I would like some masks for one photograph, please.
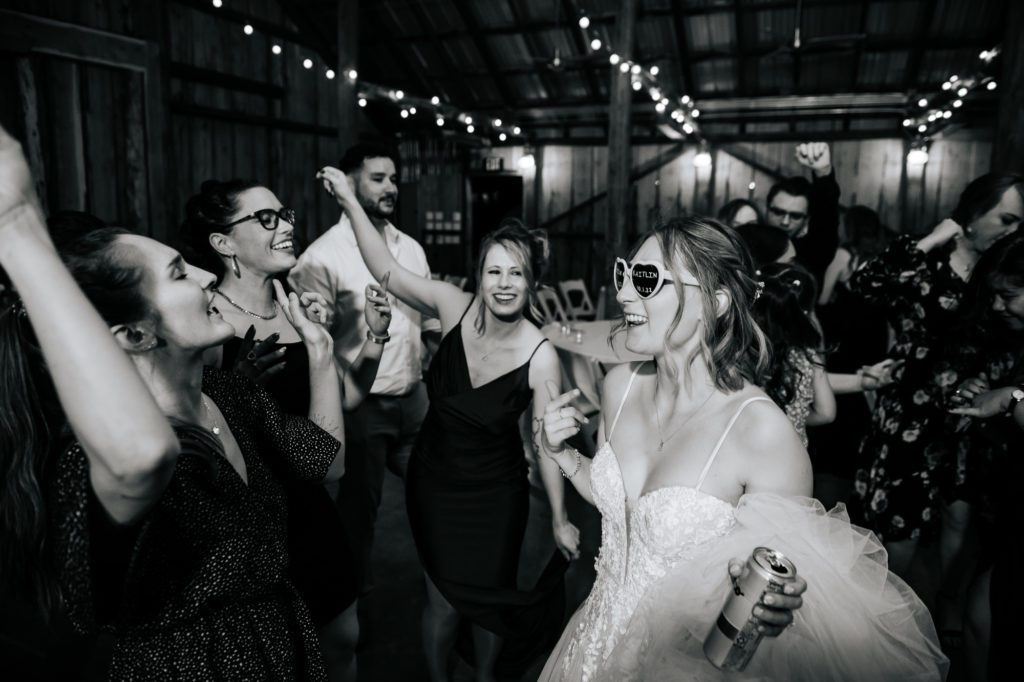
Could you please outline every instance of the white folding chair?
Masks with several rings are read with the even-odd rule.
[[[543,323],[547,324],[554,321],[567,322],[569,319],[555,290],[549,286],[542,286],[538,291],[538,296],[541,307],[541,311],[544,317]]]
[[[464,290],[468,280],[468,278],[463,276],[448,275],[444,275],[443,280],[446,282],[453,284],[459,288]]]
[[[582,279],[576,279],[559,282],[559,289],[565,299],[570,317],[575,320],[584,319],[594,319],[595,309],[591,299]]]

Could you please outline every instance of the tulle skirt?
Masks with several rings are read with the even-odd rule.
[[[744,495],[736,509],[736,529],[695,558],[676,566],[649,589],[613,643],[598,651],[585,651],[583,645],[569,646],[582,624],[583,606],[575,613],[549,659],[539,680],[621,681],[628,680],[797,680],[932,681],[945,679],[949,663],[940,650],[934,626],[924,605],[901,579],[887,570],[887,555],[874,534],[850,524],[843,504],[828,512],[815,500],[764,494]],[[799,574],[809,583],[802,608],[795,612],[795,624],[776,637],[764,639],[743,673],[725,673],[711,666],[702,652],[703,643],[731,590],[727,570],[729,559],[746,559],[757,545],[779,550],[793,560]]]

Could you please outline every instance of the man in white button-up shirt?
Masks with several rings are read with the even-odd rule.
[[[422,378],[422,328],[440,329],[436,320],[422,320],[420,312],[392,298],[392,318],[387,341],[370,394],[356,411],[346,416],[346,473],[341,482],[338,500],[360,571],[360,593],[372,587],[370,564],[373,530],[381,497],[385,467],[403,478],[411,451],[429,404]],[[338,366],[347,369],[358,354],[369,332],[363,317],[365,285],[375,281],[363,261],[348,217],[343,214],[340,221],[308,247],[289,276],[295,289],[323,294],[334,313],[330,324]],[[384,237],[392,254],[402,266],[421,276],[431,276],[424,251],[417,241],[397,229],[391,222],[398,194],[395,152],[387,147],[360,143],[347,151],[339,167],[355,182],[355,193],[366,213]]]

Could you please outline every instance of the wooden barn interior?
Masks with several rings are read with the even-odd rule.
[[[0,26],[0,76],[4,84],[0,121],[24,142],[47,208],[80,208],[162,238],[172,238],[186,199],[204,179],[252,178],[274,188],[285,202],[300,209],[299,230],[307,243],[335,222],[337,210],[313,182],[314,172],[359,138],[392,142],[401,148],[400,228],[423,242],[434,271],[463,277],[472,273],[473,246],[507,214],[548,230],[552,244],[553,279],[582,278],[594,287],[604,283],[607,258],[664,216],[710,213],[734,197],[761,199],[776,178],[799,173],[792,147],[803,141],[830,141],[843,206],[867,205],[897,232],[925,232],[949,212],[966,182],[989,169],[1021,169],[1023,96],[1012,84],[1024,69],[1020,4],[1006,0],[518,0],[236,0],[157,0],[142,2],[4,0]],[[919,119],[933,109],[932,101],[953,114],[927,136],[928,163],[907,164]],[[956,109],[942,83],[959,74],[987,77],[995,86],[974,88]],[[670,115],[677,106],[684,112],[689,135]],[[643,68],[640,80],[610,61]],[[694,159],[704,150],[712,163],[695,168]]]

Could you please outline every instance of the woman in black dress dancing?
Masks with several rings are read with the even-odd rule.
[[[294,238],[296,216],[269,188],[240,180],[221,182],[208,179],[188,201],[180,235],[194,253],[188,259],[219,276],[214,290],[219,311],[235,330],[235,336],[222,346],[219,362],[208,357],[209,364],[239,371],[262,384],[286,413],[313,417],[319,408],[316,399],[340,380],[334,374],[320,371],[310,363],[308,348],[276,303],[273,284],[295,266],[297,249]],[[356,611],[357,584],[352,569],[354,562],[340,515],[325,487],[315,483],[295,482],[287,484],[290,576],[309,607],[316,625],[330,680],[356,680],[356,647],[360,631]],[[375,380],[391,317],[384,290],[372,284],[366,290],[365,318],[374,338],[366,340],[360,354],[342,377],[343,408],[349,411],[359,406]],[[304,293],[304,300],[324,302],[318,294]]]
[[[411,459],[406,482],[408,512],[416,545],[427,575],[428,606],[423,618],[423,635],[430,676],[435,681],[447,679],[447,657],[457,638],[460,617],[471,621],[478,680],[494,679],[495,675],[519,675],[557,640],[563,616],[562,574],[567,564],[556,552],[533,590],[517,591],[517,568],[530,505],[527,466],[517,423],[532,399],[534,418],[540,421],[550,397],[544,382],[560,383],[560,369],[556,352],[523,313],[536,302],[536,282],[544,265],[544,241],[515,221],[486,236],[479,257],[478,292],[473,295],[445,282],[422,278],[400,267],[363,211],[344,173],[328,166],[317,174],[352,221],[362,256],[375,278],[391,273],[391,290],[404,302],[441,321],[444,337],[432,361],[427,378],[430,406]],[[554,541],[566,558],[577,553],[578,531],[568,520],[563,499],[564,489],[556,464],[542,457],[541,471],[552,510]]]

